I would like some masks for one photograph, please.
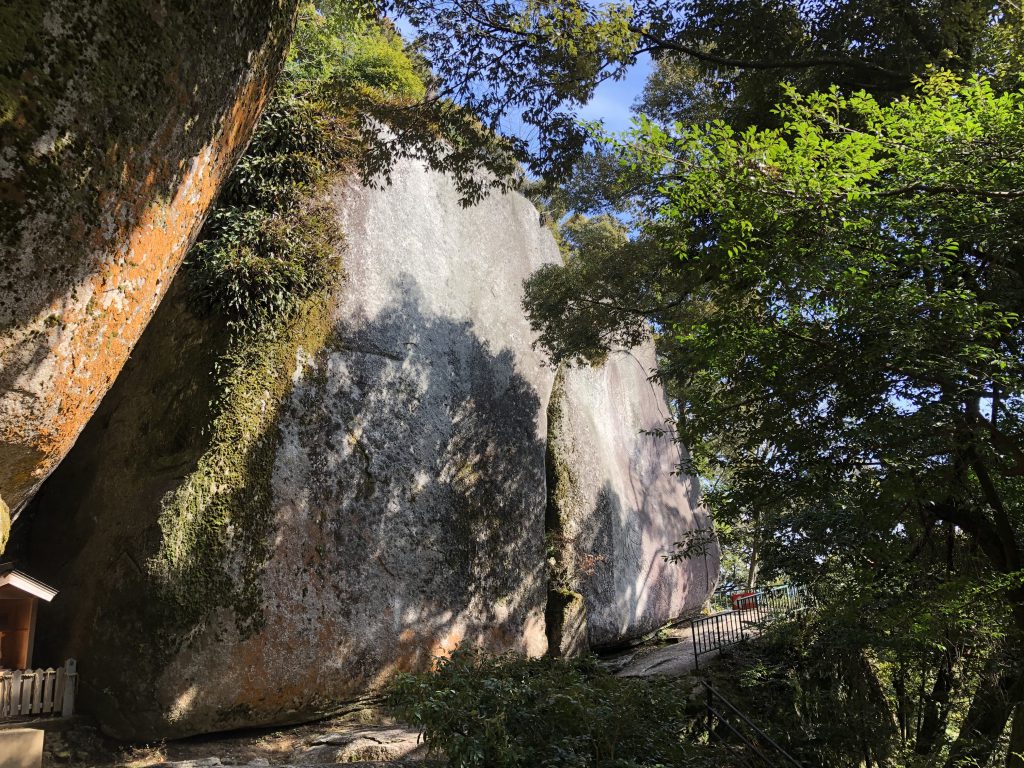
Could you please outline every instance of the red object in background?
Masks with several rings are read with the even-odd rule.
[[[755,608],[756,602],[755,594],[752,590],[731,595],[731,603],[734,610],[750,610]]]

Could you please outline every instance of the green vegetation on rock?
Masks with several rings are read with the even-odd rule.
[[[359,150],[357,116],[346,96],[356,93],[382,101],[421,98],[425,88],[394,31],[351,10],[306,4],[300,6],[299,25],[283,76],[245,154],[233,172],[199,242],[187,257],[185,271],[194,300],[209,316],[228,323],[228,346],[215,365],[219,389],[208,431],[211,441],[194,469],[163,501],[159,521],[163,544],[148,566],[164,593],[160,602],[174,613],[172,624],[193,627],[215,606],[230,606],[243,636],[261,627],[259,572],[268,555],[267,543],[274,514],[271,479],[278,442],[277,416],[287,396],[297,359],[314,357],[329,337],[332,288],[339,282],[341,236],[326,189],[331,179],[354,168]]]
[[[271,475],[278,442],[275,419],[290,387],[290,375],[300,354],[310,356],[320,349],[330,334],[329,293],[325,290],[297,302],[288,317],[261,335],[251,334],[234,338],[218,363],[220,394],[209,429],[211,441],[194,470],[163,500],[159,520],[164,542],[159,554],[148,565],[165,591],[166,607],[175,610],[175,622],[185,626],[194,625],[213,606],[226,605],[233,608],[239,630],[244,634],[261,627],[259,572],[268,554],[267,541],[273,519]]]
[[[575,655],[586,643],[586,610],[582,595],[576,592],[575,558],[571,543],[565,538],[565,516],[572,497],[571,491],[574,485],[571,467],[563,455],[562,439],[564,431],[565,370],[562,366],[556,370],[547,411],[547,437],[545,443],[546,498],[545,529],[548,586],[545,613],[545,626],[549,656]],[[572,632],[575,623],[580,625],[579,632]]]
[[[545,624],[548,643],[547,655],[555,657],[574,657],[588,650],[587,637],[587,610],[583,595],[577,591],[549,584],[545,609]]]

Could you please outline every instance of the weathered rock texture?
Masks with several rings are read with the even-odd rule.
[[[559,373],[549,408],[549,526],[553,529],[561,573],[568,586],[582,594],[586,609],[586,634],[591,647],[614,645],[643,635],[700,607],[713,587],[719,571],[718,546],[710,546],[706,555],[674,564],[663,559],[691,531],[711,528],[710,518],[700,506],[697,480],[673,475],[681,458],[681,447],[673,443],[665,395],[660,385],[647,379],[655,367],[653,343],[632,351],[613,353],[601,367],[565,369]]]
[[[217,391],[210,372],[225,343],[215,321],[194,316],[185,300],[182,274],[79,443],[32,503],[27,548],[32,572],[63,590],[41,618],[38,635],[50,658],[78,657],[83,702],[115,736],[141,739],[309,719],[378,686],[395,670],[422,667],[463,641],[494,651],[542,654],[547,649],[546,466],[547,413],[555,373],[535,350],[520,304],[523,278],[560,255],[532,206],[519,195],[496,196],[465,210],[448,179],[403,162],[384,191],[340,184],[333,193],[347,242],[344,281],[329,301],[302,316],[254,370],[266,372],[227,393],[228,410],[244,399],[226,452],[216,430],[227,421],[208,406]],[[652,538],[664,531],[655,506],[645,507]],[[666,611],[704,599],[702,594],[656,603]],[[633,611],[634,594],[609,611]],[[663,579],[678,580],[681,571],[661,571]],[[638,623],[630,612],[622,626]]]
[[[531,347],[529,329],[520,307],[523,279],[558,252],[530,203],[516,195],[494,197],[466,211],[449,181],[410,164],[396,169],[393,187],[376,191],[348,185],[335,191],[347,242],[346,278],[328,318],[332,330],[321,348],[298,347],[288,363],[291,386],[267,438],[275,447],[269,467],[251,467],[253,484],[267,471],[271,493],[269,520],[250,511],[217,527],[199,530],[223,543],[215,563],[188,534],[188,506],[169,519],[168,502],[192,481],[212,438],[204,433],[214,389],[210,374],[220,341],[214,325],[192,315],[178,282],[77,446],[40,494],[31,510],[33,571],[66,590],[38,631],[54,658],[72,654],[80,660],[83,702],[119,737],[145,738],[306,719],[371,689],[395,669],[427,666],[431,658],[466,640],[496,651],[545,652],[546,573],[544,539],[546,406],[554,374]],[[194,500],[196,517],[231,509]]]
[[[30,0],[0,7],[0,284],[0,496],[16,513],[70,448],[114,380],[164,294],[221,183],[247,141],[281,63],[293,20],[295,0],[227,0],[210,3],[173,3],[160,0]]]

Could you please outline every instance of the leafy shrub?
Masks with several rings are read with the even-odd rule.
[[[268,331],[277,320],[286,319],[302,300],[330,285],[337,272],[336,246],[341,238],[328,203],[317,200],[317,192],[329,175],[353,164],[362,135],[354,111],[372,101],[421,99],[426,89],[399,37],[390,27],[369,19],[357,5],[302,3],[297,30],[284,74],[253,135],[250,146],[233,171],[200,241],[187,257],[193,291],[204,304],[222,313],[235,331]]]
[[[345,123],[329,114],[325,106],[309,98],[291,94],[275,97],[262,118],[245,155],[234,170],[219,203],[207,222],[203,236],[186,259],[194,292],[207,305],[221,312],[235,329],[262,329],[277,318],[287,317],[298,302],[329,284],[338,269],[335,249],[341,235],[326,204],[316,201],[313,192],[325,177],[343,164],[348,151]]]
[[[430,750],[445,754],[454,768],[539,768],[544,766],[626,768],[701,764],[699,748],[684,741],[684,731],[694,720],[688,709],[688,684],[678,680],[617,678],[600,669],[591,657],[573,661],[549,658],[530,660],[511,656],[487,657],[473,650],[459,649],[450,658],[438,660],[436,668],[430,673],[398,675],[389,692],[390,707],[396,716],[421,728]]]
[[[401,41],[397,36],[380,31],[355,38],[348,70],[345,74],[350,83],[401,101],[416,101],[422,99],[426,91],[424,83],[415,70],[413,63],[403,50]]]
[[[209,237],[193,249],[190,259],[193,290],[205,303],[216,307],[236,329],[258,330],[267,328],[274,320],[288,316],[301,300],[326,287],[335,275],[337,267],[336,244],[340,238],[339,230],[326,206],[306,201],[299,204],[301,211],[292,211],[286,214],[270,213],[260,208],[222,208],[214,213],[208,225]]]
[[[400,36],[386,20],[375,19],[371,8],[354,3],[320,3],[304,3],[300,6],[297,31],[285,68],[285,87],[303,89],[328,88],[337,93],[348,91],[350,96],[359,93],[376,101],[416,101],[422,99],[426,91],[424,81],[425,67],[410,57]]]
[[[253,207],[267,210],[285,208],[308,191],[321,178],[343,164],[352,151],[351,132],[346,118],[329,103],[310,93],[291,93],[275,94],[265,109],[247,151],[234,168],[220,200],[220,207]]]

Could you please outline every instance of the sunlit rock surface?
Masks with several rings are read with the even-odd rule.
[[[0,269],[0,496],[16,514],[70,448],[113,382],[165,292],[221,184],[247,142],[280,65],[292,25],[295,0],[228,0],[212,3],[172,4],[158,1],[28,0],[0,9]]]
[[[714,586],[720,568],[717,543],[709,541],[704,553],[678,563],[669,563],[663,557],[673,551],[673,545],[699,529],[709,533],[712,522],[699,504],[699,490],[695,478],[674,475],[685,449],[673,442],[666,396],[658,383],[647,380],[655,367],[653,343],[629,352],[616,352],[599,368],[567,368],[560,373],[550,408],[550,515],[554,516],[562,558],[570,575],[570,586],[583,595],[587,616],[587,636],[591,647],[611,646],[652,632],[671,620],[698,609]]]
[[[217,322],[192,314],[182,274],[76,447],[34,500],[23,545],[34,573],[63,591],[40,620],[40,656],[79,658],[82,703],[116,736],[143,739],[308,720],[377,687],[398,669],[422,668],[460,643],[536,655],[545,653],[549,571],[546,544],[548,414],[555,373],[537,350],[521,307],[522,281],[538,267],[561,257],[532,205],[519,195],[492,196],[476,207],[463,209],[451,181],[408,161],[395,169],[392,186],[378,191],[341,183],[331,192],[346,239],[344,278],[329,301],[314,345],[298,345],[286,360],[288,388],[277,403],[270,380],[251,413],[274,415],[256,441],[271,448],[269,462],[244,460],[245,482],[267,485],[266,515],[230,505],[236,477],[218,474],[169,519],[169,505],[195,477],[212,440],[209,402],[218,394],[211,372],[224,338]],[[662,523],[656,504],[642,507],[641,550],[624,570],[614,555],[607,560],[619,576],[595,594],[601,630],[617,621],[626,632],[703,600],[705,583],[689,580],[689,569],[662,569],[659,559],[692,508],[665,491],[680,522]],[[598,410],[582,418],[600,423],[615,415],[615,393],[645,402],[630,386],[650,388],[640,374],[570,405]],[[627,480],[612,476],[607,486],[621,495],[621,527],[630,531]],[[641,556],[667,585],[638,583]],[[620,436],[634,452],[639,439],[627,421],[602,446]],[[637,594],[673,595],[636,612]],[[653,478],[646,465],[638,478],[664,488],[677,480]],[[620,472],[619,465],[590,462],[601,474]],[[658,468],[672,469],[673,457],[657,459]],[[611,520],[602,507],[593,510],[600,521]],[[169,550],[176,565],[168,578]]]
[[[231,521],[217,532],[228,543],[219,562],[193,560],[205,572],[194,597],[169,594],[152,569],[166,545],[160,502],[189,476],[210,439],[203,431],[214,390],[210,373],[219,339],[214,323],[194,317],[178,284],[140,342],[123,374],[72,452],[32,505],[31,553],[34,571],[65,590],[40,631],[55,658],[71,654],[80,660],[83,699],[110,731],[122,737],[147,738],[306,719],[375,687],[396,669],[422,667],[460,642],[538,655],[545,651],[546,571],[544,541],[546,404],[554,374],[535,350],[520,305],[524,277],[559,254],[532,205],[519,195],[494,196],[466,210],[449,180],[408,163],[396,169],[393,186],[378,191],[347,184],[334,192],[348,247],[344,255],[346,277],[330,310],[331,332],[320,350],[299,349],[289,363],[292,385],[268,439],[273,441],[271,523],[257,527],[249,517]],[[202,592],[202,583],[223,580],[222,593],[233,590],[244,573],[258,574],[249,600],[226,602]],[[187,558],[179,577],[191,578]]]

